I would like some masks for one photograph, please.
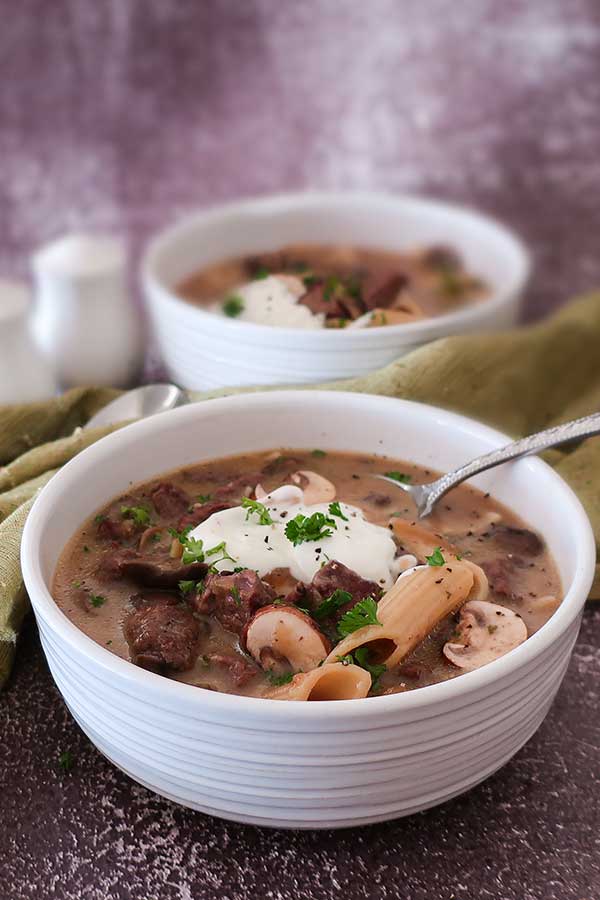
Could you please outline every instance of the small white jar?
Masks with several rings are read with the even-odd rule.
[[[45,399],[53,395],[56,390],[56,384],[49,366],[34,344],[29,328],[28,316],[30,307],[30,293],[26,285],[15,281],[0,280],[0,404],[27,402]]]
[[[40,249],[32,258],[36,289],[33,329],[36,343],[53,368],[61,387],[91,384],[120,387],[129,386],[140,372],[142,361],[142,339],[141,324],[129,301],[126,282],[126,254],[122,242],[111,237],[74,234],[63,237]]]

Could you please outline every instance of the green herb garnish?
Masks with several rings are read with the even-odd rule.
[[[315,512],[309,517],[299,514],[287,523],[285,530],[286,537],[296,546],[304,542],[315,541],[331,536],[337,527],[335,520],[321,512]]]
[[[269,277],[270,273],[268,269],[264,267],[260,267],[260,268],[256,270],[252,276],[253,280],[263,280]]]
[[[60,767],[65,773],[69,773],[72,769],[74,765],[74,757],[70,750],[66,750],[59,755],[58,762]]]
[[[121,506],[121,514],[123,518],[127,518],[133,520],[136,525],[141,526],[149,526],[151,517],[149,511],[143,507],[133,507]]]
[[[230,590],[230,593],[235,602],[238,607],[242,605],[240,592],[238,587],[235,585],[233,585]]]
[[[437,547],[430,556],[426,556],[425,558],[428,565],[438,567],[443,566],[446,562],[442,553],[441,547]]]
[[[311,455],[316,458],[321,458],[326,456],[327,455],[326,451],[319,449],[314,449],[311,451]]]
[[[379,679],[386,672],[387,668],[384,664],[372,663],[368,661],[371,654],[370,649],[366,646],[358,647],[354,652],[354,657],[356,664],[370,673],[372,680],[371,690],[377,690]]]
[[[345,521],[349,521],[342,511],[340,505],[339,501],[335,501],[329,504],[328,511],[331,515],[340,518]]]
[[[187,537],[186,538],[183,544],[182,562],[184,565],[204,562],[205,555],[203,547],[203,541]]]
[[[231,295],[226,298],[222,305],[222,309],[224,314],[229,317],[234,318],[239,316],[245,307],[243,299],[237,295]]]
[[[344,286],[340,279],[336,276],[332,275],[327,278],[324,284],[323,293],[323,300],[328,301],[337,295],[344,292]]]
[[[90,594],[89,599],[91,604],[94,608],[98,608],[104,605],[106,601],[105,597],[101,595]]]
[[[273,520],[266,506],[258,501],[245,497],[243,497],[241,504],[242,508],[247,509],[246,522],[254,512],[258,517],[259,524],[264,526],[273,524]]]
[[[342,607],[350,603],[352,599],[352,595],[348,592],[337,588],[333,593],[320,604],[315,610],[313,614],[314,618],[321,620],[330,617]]]
[[[268,679],[273,686],[282,686],[289,683],[293,680],[294,674],[290,672],[281,674],[276,674],[271,671],[266,673]]]
[[[226,542],[222,540],[222,542],[205,551],[205,556],[207,557],[216,555],[221,552],[222,554],[219,559],[212,561],[213,568],[219,562],[226,560],[233,562],[237,562],[232,556],[228,554],[226,547]]]
[[[196,585],[195,581],[191,580],[183,580],[178,582],[178,586],[180,593],[185,596],[195,590]]]
[[[211,499],[212,495],[212,494],[208,493],[210,494],[202,494],[198,495],[198,502],[202,504],[207,502]]]
[[[94,517],[94,522],[97,524],[101,524],[107,517],[103,514],[99,514]]]
[[[368,625],[383,625],[377,618],[377,602],[371,597],[366,597],[360,601],[343,615],[337,627],[341,638],[346,637],[359,629]]]
[[[385,477],[389,478],[397,482],[402,483],[410,483],[411,479],[410,475],[397,471],[390,471],[384,473]]]
[[[172,527],[167,528],[168,533],[174,538],[178,540],[182,545],[185,545],[187,541],[187,536],[194,526],[190,524],[180,531]]]

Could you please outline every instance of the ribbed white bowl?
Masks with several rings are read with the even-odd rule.
[[[162,233],[151,244],[142,263],[142,281],[154,332],[170,377],[189,389],[209,389],[223,386],[308,383],[361,375],[383,366],[426,342],[451,334],[503,328],[514,323],[529,270],[528,255],[515,235],[493,220],[468,210],[420,198],[372,193],[313,193],[282,195],[244,201],[201,212]],[[178,283],[201,267],[236,256],[265,252],[286,244],[300,242],[343,243],[400,250],[443,243],[455,246],[471,271],[489,283],[492,293],[485,301],[433,319],[375,329],[306,331],[257,325],[216,316],[178,298],[174,292]]]
[[[431,806],[468,789],[502,766],[530,737],[542,721],[565,672],[593,574],[595,551],[590,526],[576,497],[558,476],[538,459],[523,460],[479,477],[476,483],[513,508],[544,535],[560,569],[567,597],[550,621],[526,643],[497,662],[449,682],[398,695],[334,703],[287,703],[218,694],[172,681],[135,667],[84,636],[56,607],[49,592],[53,571],[63,545],[85,517],[132,482],[147,479],[165,470],[221,455],[285,445],[384,453],[446,470],[505,441],[502,435],[467,419],[421,404],[363,395],[313,392],[276,392],[235,397],[189,406],[134,425],[112,435],[82,453],[60,471],[37,499],[27,523],[22,544],[22,566],[51,672],[74,717],[103,754],[140,783],[185,805],[233,820],[282,827],[341,827],[394,818]]]

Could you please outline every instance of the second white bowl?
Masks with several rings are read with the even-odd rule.
[[[516,321],[520,301],[529,271],[528,255],[517,237],[493,220],[469,210],[414,197],[372,193],[311,193],[282,195],[244,201],[201,212],[166,230],[151,243],[142,264],[143,286],[155,334],[170,378],[184,387],[201,390],[228,386],[312,383],[361,375],[382,367],[420,345],[447,335],[508,327]],[[295,243],[345,244],[401,251],[416,247],[448,243],[458,250],[470,272],[482,278],[491,287],[488,299],[459,308],[449,314],[405,324],[358,330],[303,330],[271,327],[222,318],[181,299],[176,293],[177,284],[198,269],[232,257],[257,254]]]

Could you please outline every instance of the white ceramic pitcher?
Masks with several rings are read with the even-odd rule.
[[[0,404],[26,402],[43,399],[52,396],[57,389],[50,367],[35,345],[29,329],[30,292],[25,284],[6,280],[0,280]]]

